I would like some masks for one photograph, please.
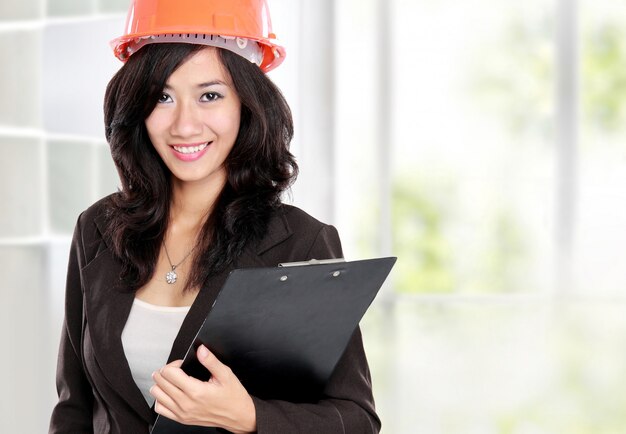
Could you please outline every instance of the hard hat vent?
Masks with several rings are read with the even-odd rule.
[[[235,53],[260,66],[263,59],[263,50],[256,41],[250,41],[245,38],[226,36],[199,34],[197,33],[179,33],[175,34],[168,34],[144,36],[133,39],[127,42],[123,47],[125,52],[120,54],[126,59],[145,45],[155,43],[186,43],[203,45],[226,49]]]

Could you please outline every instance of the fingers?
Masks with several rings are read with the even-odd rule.
[[[254,403],[252,399],[230,368],[219,361],[203,344],[197,350],[198,361],[213,375],[207,383],[188,376],[180,369],[181,361],[172,362],[153,374],[155,384],[150,392],[156,399],[155,409],[157,413],[176,421],[186,424],[222,427],[232,432],[254,432],[256,428],[256,419]]]
[[[155,399],[155,411],[160,414],[174,420],[185,423],[190,421],[189,417],[193,412],[189,413],[193,407],[193,402],[199,395],[202,382],[192,377],[187,376],[180,368],[181,362],[177,361],[165,366],[158,371],[154,371],[152,377],[156,384],[150,389],[150,393]]]
[[[155,385],[150,390],[150,394],[157,400],[155,408],[160,405],[167,407],[169,409],[174,410],[179,407],[180,403],[184,398],[185,394],[182,389],[179,388],[163,376],[161,372],[165,370],[165,367],[159,371],[155,371],[152,375],[153,380],[155,381]]]
[[[179,419],[176,413],[171,410],[168,406],[162,403],[163,402],[157,399],[155,403],[155,411],[156,413],[175,421]]]
[[[155,384],[149,391],[151,395],[155,398],[155,410],[158,414],[162,414],[167,417],[172,418],[163,412],[165,411],[171,413],[178,412],[179,406],[161,387]]]
[[[183,362],[184,361],[179,359],[172,362],[165,366],[175,367],[176,368],[180,368],[182,366]]]
[[[219,382],[229,378],[232,374],[232,370],[227,366],[220,362],[218,358],[211,352],[210,352],[206,346],[200,345],[197,351],[197,357],[201,364],[207,368],[212,375],[211,381],[215,382],[215,380]]]

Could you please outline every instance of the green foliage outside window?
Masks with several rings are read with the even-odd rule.
[[[583,51],[582,62],[582,113],[588,124],[592,125],[606,133],[614,133],[623,132],[626,128],[626,32],[623,23],[612,23],[601,27],[587,30],[584,36],[582,47]]]
[[[436,201],[433,197],[438,192],[422,188],[420,183],[412,180],[408,177],[398,177],[394,185],[393,190],[392,220],[394,252],[399,257],[394,285],[398,291],[409,293],[449,293],[454,291],[455,284],[452,269],[452,252],[451,247],[445,236],[445,223],[444,218],[446,211],[440,201]]]
[[[394,253],[399,257],[394,284],[397,291],[405,293],[475,293],[533,291],[523,280],[523,270],[534,253],[529,233],[516,214],[516,210],[503,203],[493,207],[482,228],[475,228],[480,245],[469,257],[460,257],[449,237],[449,229],[456,219],[464,219],[455,203],[452,185],[442,186],[435,182],[425,183],[416,167],[416,173],[396,175],[393,189],[393,233]],[[502,37],[493,38],[494,45],[482,47],[467,79],[470,93],[478,108],[499,117],[512,139],[522,136],[530,137],[530,143],[553,143],[554,106],[556,74],[553,23],[547,18],[531,25],[513,20]],[[626,128],[626,33],[623,26],[614,24],[584,30],[581,45],[581,113],[583,125],[592,125],[605,134],[619,133]],[[468,279],[454,262],[468,263],[474,268]]]

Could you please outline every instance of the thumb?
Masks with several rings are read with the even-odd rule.
[[[200,345],[197,350],[197,357],[200,362],[203,366],[207,368],[212,375],[214,381],[216,380],[218,381],[223,378],[230,373],[230,368],[220,362],[216,356],[211,352],[210,352],[206,346]]]

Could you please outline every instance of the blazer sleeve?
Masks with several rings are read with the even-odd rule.
[[[93,433],[92,415],[93,397],[92,390],[84,371],[81,354],[81,343],[83,312],[83,297],[80,270],[84,262],[84,253],[82,243],[80,216],[74,232],[70,251],[66,287],[65,314],[62,331],[57,366],[56,383],[59,400],[52,412],[49,429],[49,434],[73,433],[71,434]]]
[[[381,423],[375,411],[370,374],[363,346],[360,329],[357,328],[326,386],[322,399],[316,403],[294,403],[277,400],[263,400],[253,397],[256,409],[257,429],[258,434],[307,433],[348,434],[376,433],[380,431]],[[306,257],[320,259],[342,257],[341,245],[336,229],[325,224],[317,235]]]

